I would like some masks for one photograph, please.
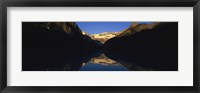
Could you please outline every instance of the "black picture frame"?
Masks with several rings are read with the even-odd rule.
[[[200,0],[97,0],[45,0],[4,0],[0,1],[0,21],[1,19],[0,28],[1,28],[0,33],[0,60],[1,58],[0,65],[0,91],[3,93],[32,93],[38,92],[38,93],[42,92],[42,93],[46,92],[47,93],[51,92],[60,93],[66,92],[70,93],[93,92],[105,92],[105,93],[109,92],[113,92],[124,93],[124,92],[131,93],[200,93],[199,86],[200,82],[199,73],[199,60],[198,56],[200,51],[199,50],[199,36],[200,36],[198,31],[200,30]],[[93,86],[84,87],[80,86],[76,87],[64,87],[52,86],[50,87],[46,86],[38,87],[40,86],[35,87],[27,86],[7,86],[7,7],[69,7],[67,6],[74,7],[89,7],[87,6],[94,7],[192,7],[194,8],[193,13],[193,18],[194,26],[193,37],[194,49],[193,51],[194,55],[193,60],[194,58],[193,64],[194,62],[193,68],[194,66],[194,86],[190,87],[184,86],[186,87],[174,86],[167,86],[145,86],[141,87],[137,86],[132,87],[128,87],[116,86],[118,87],[111,86],[107,87],[105,86],[101,87]]]

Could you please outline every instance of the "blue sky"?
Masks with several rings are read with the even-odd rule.
[[[81,30],[85,31],[90,34],[96,34],[104,32],[118,32],[126,29],[134,22],[76,22],[80,28]],[[139,23],[149,24],[152,22],[141,22]]]

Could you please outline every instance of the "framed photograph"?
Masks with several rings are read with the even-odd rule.
[[[159,92],[164,93],[168,92],[177,93],[199,93],[199,62],[198,58],[199,48],[199,43],[198,39],[199,35],[199,13],[200,5],[199,0],[114,0],[116,1],[108,0],[95,1],[93,0],[36,0],[32,1],[18,0],[1,1],[1,21],[0,25],[1,31],[1,41],[0,45],[1,53],[0,62],[1,92],[18,92],[22,93],[37,92],[53,92],[57,93],[62,92],[112,92],[116,91],[120,92],[151,93]]]

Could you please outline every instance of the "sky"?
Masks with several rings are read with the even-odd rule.
[[[81,30],[86,32],[90,34],[98,34],[104,32],[119,32],[128,28],[133,22],[76,22],[78,26],[79,26]],[[141,23],[145,24],[149,24],[152,22],[138,22]]]

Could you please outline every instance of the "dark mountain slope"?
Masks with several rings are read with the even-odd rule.
[[[41,23],[35,22],[24,22],[22,23],[23,39],[23,48],[28,47],[36,47],[55,48],[63,48],[71,50],[72,49],[81,49],[81,50],[85,48],[92,47],[94,48],[97,47],[97,41],[91,40],[93,39],[88,38],[88,36],[82,34],[82,32],[78,26],[77,27],[76,23],[70,22],[64,23],[66,22],[39,22]]]
[[[55,64],[59,66],[64,66],[62,65],[67,64],[62,60],[59,59],[64,57],[67,59],[72,58],[76,58],[80,57],[84,55],[87,55],[96,51],[98,51],[100,43],[99,41],[92,40],[89,36],[85,35],[83,35],[81,29],[73,22],[22,22],[22,54],[23,58],[22,59],[23,63],[23,67],[38,67],[37,63],[38,64]]]
[[[152,27],[147,29],[143,29],[140,31],[136,32],[132,30],[129,29],[130,33],[115,37],[107,41],[104,45],[105,49],[111,53],[112,53],[119,56],[121,55],[126,57],[123,57],[123,60],[131,60],[135,63],[143,66],[155,68],[158,70],[162,67],[163,68],[167,68],[163,70],[168,70],[168,68],[171,68],[171,70],[177,70],[178,60],[178,23],[176,22],[165,23],[167,22],[164,23],[159,23]],[[137,28],[137,26],[134,27]]]

